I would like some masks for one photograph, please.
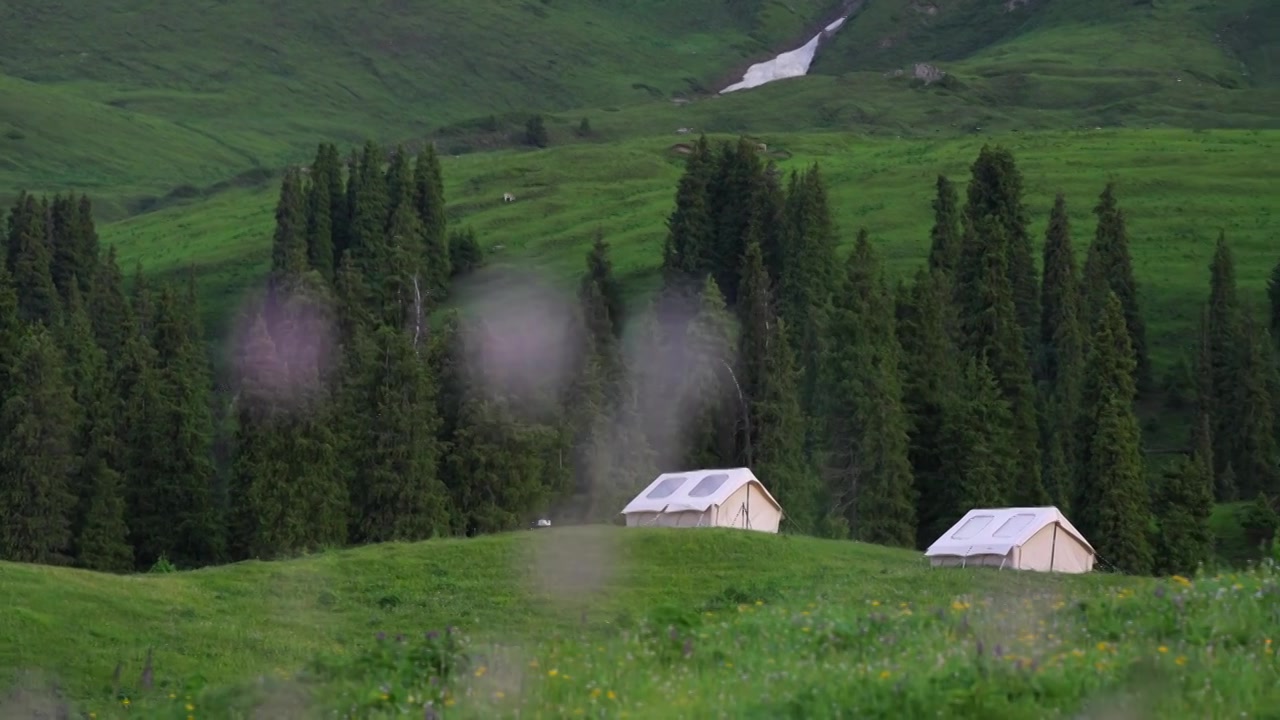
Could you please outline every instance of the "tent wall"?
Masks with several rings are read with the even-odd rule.
[[[1016,551],[1020,553],[1018,569],[1070,573],[1084,573],[1092,570],[1094,562],[1094,555],[1073,536],[1056,523],[1051,523],[1038,531]]]
[[[626,523],[628,527],[688,527],[709,526],[713,524],[713,517],[714,507],[705,512],[691,511],[657,513],[653,512],[631,513],[626,516]]]
[[[778,522],[776,518],[779,514],[770,501],[766,499],[754,483],[750,483],[737,490],[715,509],[715,525],[722,527],[759,530],[769,532],[776,532]]]
[[[1013,568],[1013,560],[1011,556],[1016,550],[1006,555],[987,554],[964,557],[949,555],[941,555],[930,558],[932,567],[994,567],[998,568],[1002,566],[1007,569]]]

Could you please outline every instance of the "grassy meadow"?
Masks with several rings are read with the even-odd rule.
[[[1128,217],[1136,275],[1158,368],[1166,368],[1183,356],[1207,291],[1208,264],[1218,232],[1225,231],[1235,253],[1242,293],[1260,305],[1267,275],[1279,258],[1280,221],[1269,198],[1271,171],[1280,155],[1280,132],[1252,130],[1103,130],[1009,133],[927,141],[864,136],[852,133],[774,133],[757,135],[783,172],[819,162],[830,187],[831,206],[847,246],[860,226],[871,230],[892,273],[901,277],[916,270],[927,252],[934,178],[942,172],[963,183],[982,143],[1002,143],[1014,152],[1024,176],[1028,205],[1038,243],[1056,191],[1066,193],[1080,258],[1095,229],[1092,208],[1105,182],[1114,180]],[[444,158],[443,167],[451,224],[474,227],[493,264],[531,268],[563,285],[578,275],[594,233],[601,231],[612,245],[614,264],[637,300],[653,285],[675,186],[684,164],[671,137],[645,138],[607,145],[581,144],[537,150],[509,150]],[[171,274],[193,265],[202,288],[208,325],[216,328],[267,269],[277,190],[269,183],[258,188],[240,188],[103,227],[102,241],[116,244],[127,272],[137,263],[148,273]],[[503,192],[516,194],[516,203],[502,203]]]
[[[598,526],[352,549],[281,562],[250,562],[199,571],[124,577],[0,563],[0,605],[18,610],[0,615],[0,667],[21,672],[22,693],[9,696],[9,710],[49,701],[52,686],[95,717],[251,717],[249,703],[276,717],[316,717],[320,710],[359,707],[356,718],[422,717],[428,699],[444,717],[900,717],[922,712],[950,717],[1073,716],[1127,708],[1126,717],[1236,717],[1261,713],[1280,700],[1280,665],[1272,633],[1280,621],[1280,576],[1272,565],[1204,578],[1136,579],[1103,572],[1084,576],[929,568],[919,554],[853,543],[718,530],[621,529]],[[148,649],[153,650],[151,689],[141,681]]]

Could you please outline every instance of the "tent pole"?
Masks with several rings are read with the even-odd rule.
[[[1056,539],[1058,527],[1058,523],[1054,522],[1054,527],[1051,548],[1050,572],[1054,571],[1054,563],[1056,551]]]

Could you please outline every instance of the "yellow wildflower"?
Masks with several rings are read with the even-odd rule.
[[[609,690],[606,695],[609,700],[616,700],[617,698],[615,691]]]
[[[883,670],[879,675],[880,680],[885,680],[891,677],[891,672],[888,670]]]
[[[1162,645],[1158,647],[1158,652],[1162,653],[1166,653],[1169,651],[1168,650],[1167,646]]]
[[[553,677],[557,676],[559,674],[557,669],[552,669],[548,671],[548,676]]]
[[[1179,656],[1175,659],[1175,663],[1180,666],[1185,665],[1187,660],[1186,660],[1185,656]]]

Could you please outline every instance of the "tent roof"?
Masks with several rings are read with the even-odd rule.
[[[936,540],[925,552],[925,556],[948,556],[1003,555],[1027,542],[1040,530],[1055,523],[1094,553],[1094,548],[1056,507],[987,508],[971,510]]]
[[[682,472],[661,474],[641,492],[622,510],[622,514],[642,512],[670,512],[693,511],[702,512],[725,501],[734,493],[747,484],[755,484],[774,506],[782,508],[755,475],[748,468],[728,468],[724,469],[701,469]]]

